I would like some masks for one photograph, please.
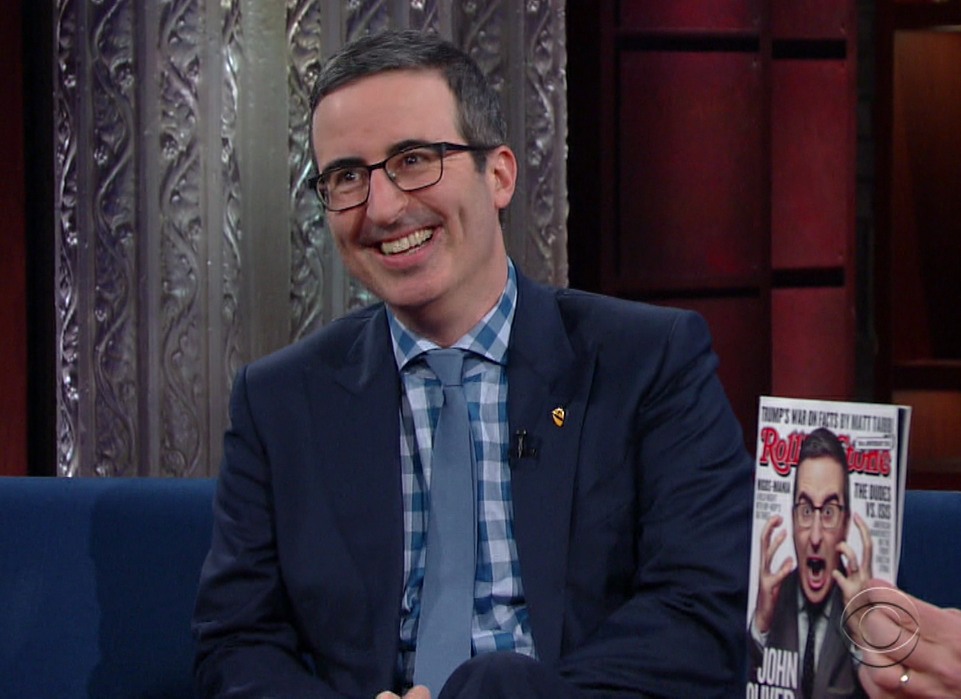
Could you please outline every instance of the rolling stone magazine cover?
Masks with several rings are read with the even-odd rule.
[[[870,535],[870,576],[895,583],[899,557],[910,408],[894,405],[761,397],[757,434],[749,600],[747,612],[748,648],[747,699],[788,699],[794,697],[863,697],[857,677],[859,653],[844,624],[849,613],[832,573],[835,569],[843,576],[868,573],[863,536]],[[842,553],[844,542],[853,550],[854,562]]]

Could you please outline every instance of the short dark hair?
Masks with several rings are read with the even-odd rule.
[[[464,51],[433,33],[410,30],[389,30],[360,38],[346,45],[330,57],[322,69],[312,89],[310,100],[311,117],[318,105],[325,97],[337,89],[362,78],[390,71],[409,70],[438,71],[444,77],[454,96],[457,106],[457,128],[467,144],[492,147],[506,143],[507,130],[498,95],[475,62]],[[475,153],[475,161],[481,169],[486,159],[486,153]]]
[[[846,517],[850,512],[849,480],[850,481],[848,461],[846,451],[840,440],[831,430],[822,427],[814,430],[806,436],[800,448],[797,465],[795,469],[795,476],[794,489],[796,498],[798,476],[801,465],[805,460],[822,457],[829,457],[838,463],[843,473],[843,493],[845,512]]]

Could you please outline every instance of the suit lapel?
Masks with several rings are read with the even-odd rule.
[[[820,651],[814,686],[814,696],[826,696],[844,691],[846,696],[855,696],[855,673],[849,647],[842,629],[842,619],[844,611],[844,604],[840,588],[835,584],[831,594],[832,598],[831,611],[828,620],[828,628]]]
[[[382,308],[367,320],[339,365],[329,360],[309,368],[307,378],[312,424],[316,427],[313,442],[321,494],[333,516],[326,524],[339,530],[331,533],[343,541],[343,560],[323,561],[322,566],[341,566],[342,579],[364,594],[357,606],[345,611],[345,635],[368,645],[363,651],[370,663],[363,673],[368,683],[378,676],[381,668],[393,668],[397,652],[398,604],[403,588],[403,523],[399,447],[399,377],[393,357],[385,312]]]
[[[512,453],[511,483],[515,532],[523,582],[537,651],[543,661],[553,663],[560,655],[563,612],[563,585],[557,583],[565,579],[570,519],[580,434],[594,367],[594,352],[575,349],[570,343],[553,291],[535,285],[518,274],[519,293],[508,357],[508,406],[509,432],[515,447],[518,432],[525,431],[527,448],[536,449],[536,456],[517,457]]]

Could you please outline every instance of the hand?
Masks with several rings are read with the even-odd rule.
[[[771,563],[774,555],[787,536],[786,530],[780,530],[771,542],[772,531],[784,521],[780,515],[775,515],[767,521],[761,535],[759,586],[755,611],[755,624],[759,632],[767,633],[771,626],[774,610],[780,590],[781,585],[794,567],[794,560],[789,558],[784,561],[776,572],[770,572]]]
[[[895,697],[961,697],[961,611],[936,607],[919,600],[884,581],[869,580],[863,593],[865,601],[858,600],[858,607],[873,610],[860,616],[858,642],[862,649],[864,663],[858,672],[861,684],[872,699]],[[870,639],[877,639],[876,644],[869,643]]]
[[[375,699],[430,699],[431,697],[430,692],[426,686],[418,685],[411,688],[402,698],[393,692],[387,691],[382,692],[376,695]]]
[[[865,589],[869,581],[873,578],[872,567],[872,556],[873,544],[869,529],[866,523],[856,512],[853,516],[854,522],[859,531],[863,547],[862,559],[859,563],[852,547],[845,541],[839,543],[837,549],[847,558],[847,577],[838,569],[833,571],[832,576],[842,591],[843,599],[846,606],[859,592]]]

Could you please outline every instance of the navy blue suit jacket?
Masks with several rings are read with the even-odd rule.
[[[696,314],[537,285],[519,274],[519,298],[508,352],[509,434],[525,429],[537,455],[513,461],[511,481],[517,545],[537,656],[589,696],[606,696],[627,689],[627,696],[732,696],[743,691],[752,465],[744,449],[741,432],[719,382],[705,322]],[[212,548],[204,567],[194,621],[198,642],[197,677],[202,696],[261,697],[368,697],[395,686],[403,573],[403,530],[398,417],[401,382],[392,353],[385,308],[379,304],[335,321],[309,338],[245,368],[236,377],[216,501]],[[550,412],[558,406],[566,411],[563,427],[555,426]]]

